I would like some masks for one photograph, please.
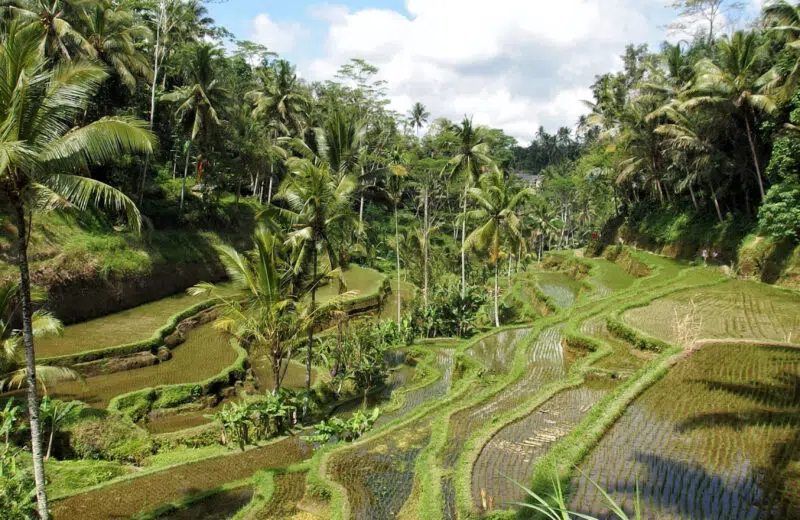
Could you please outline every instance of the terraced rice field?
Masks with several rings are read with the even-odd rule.
[[[306,472],[294,472],[292,473],[280,473],[275,475],[274,480],[274,489],[273,496],[263,509],[252,516],[253,519],[262,520],[283,520],[294,518],[298,511],[297,505],[301,500],[305,491],[306,481]]]
[[[226,520],[232,517],[239,510],[248,504],[254,496],[254,488],[247,486],[243,487],[228,491],[224,491],[196,502],[187,507],[177,511],[158,516],[158,520],[195,520],[199,519],[208,520]]]
[[[113,397],[134,390],[162,385],[196,382],[212,377],[231,364],[237,357],[230,343],[230,339],[210,324],[206,324],[187,332],[185,342],[174,349],[170,360],[159,364],[142,368],[86,378],[86,381],[70,381],[48,385],[49,394],[55,398],[66,400],[79,399],[96,408],[104,408]]]
[[[608,390],[608,385],[592,383],[561,392],[526,417],[504,427],[485,445],[473,467],[472,480],[472,493],[475,506],[480,511],[509,508],[513,503],[523,501],[527,495],[515,483],[528,482],[532,475],[532,467],[537,458],[547,452],[551,445],[570,431]]]
[[[227,483],[252,477],[259,470],[283,467],[310,458],[312,451],[310,445],[295,437],[289,437],[265,446],[214,458],[182,465],[122,482],[117,484],[60,500],[52,505],[53,516],[57,519],[106,520],[110,518],[128,518],[139,512],[150,510],[179,500],[184,497],[219,487]]]
[[[356,292],[361,296],[377,292],[383,282],[385,275],[375,270],[355,265],[351,265],[342,275],[347,290]],[[333,297],[339,294],[339,283],[335,281],[320,288],[317,292],[316,298],[320,302],[324,302]]]
[[[707,288],[685,290],[655,301],[646,307],[631,309],[623,315],[624,320],[647,333],[669,341],[675,341],[677,335],[673,325],[675,315],[681,316],[695,309],[700,328],[698,337],[724,339],[729,338],[765,340],[800,343],[800,293],[780,290],[755,282],[732,280],[723,284]]]
[[[428,443],[430,436],[430,418],[424,418],[388,435],[343,451],[332,456],[329,465],[329,475],[346,489],[353,516],[358,519],[379,518],[391,518],[399,513],[412,490],[414,479],[414,462],[421,451]],[[408,414],[424,403],[444,396],[449,390],[452,382],[454,349],[438,349],[435,367],[441,372],[441,376],[433,383],[407,392],[403,403],[399,409],[381,416],[375,425],[379,426]]]
[[[488,374],[501,374],[506,373],[509,367],[512,366],[516,350],[520,340],[527,336],[530,332],[530,328],[522,328],[518,329],[506,330],[490,336],[478,342],[467,351],[468,355],[480,361],[484,366]]]
[[[387,519],[396,517],[410,495],[414,481],[415,460],[430,440],[430,419],[425,419],[404,427],[374,441],[346,451],[331,459],[328,469],[330,476],[345,488],[351,508],[351,516],[358,520]]]
[[[545,384],[563,376],[567,370],[560,327],[552,327],[542,331],[527,351],[527,369],[520,379],[504,388],[486,401],[472,407],[464,409],[452,415],[448,424],[448,437],[442,457],[442,464],[446,471],[454,467],[468,437],[471,432],[496,416],[507,412],[520,405],[534,394]],[[455,492],[452,479],[444,479],[443,484],[443,494],[445,501],[445,518],[455,518]],[[527,336],[523,336],[517,342],[522,341]]]
[[[649,516],[665,520],[683,518],[758,519],[767,518],[784,519],[800,517],[800,349],[750,345],[717,344],[707,346],[680,361],[665,377],[636,400],[601,441],[580,468],[630,509],[638,478],[643,508]],[[602,516],[606,514],[597,491],[582,477],[575,479],[574,510]]]
[[[605,297],[616,291],[620,291],[629,288],[636,279],[617,264],[608,260],[600,258],[586,260],[593,264],[592,276],[589,280],[593,288],[593,297],[598,298]]]
[[[203,301],[203,297],[181,293],[106,316],[87,321],[66,326],[62,336],[52,336],[37,338],[35,343],[37,357],[49,357],[72,354],[145,340],[149,338],[168,321],[171,316]],[[232,287],[227,284],[220,284],[224,293],[232,292]]]
[[[536,271],[536,278],[537,284],[544,294],[550,297],[558,308],[568,308],[574,304],[582,289],[582,285],[563,273],[544,271]]]

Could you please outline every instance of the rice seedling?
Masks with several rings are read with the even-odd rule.
[[[800,293],[777,289],[766,285],[748,281],[732,280],[717,286],[700,289],[688,289],[654,301],[648,306],[629,310],[622,315],[625,321],[651,335],[672,342],[680,343],[679,332],[672,325],[672,321],[669,317],[685,315],[687,308],[696,308],[695,321],[700,322],[698,337],[724,339],[728,338],[779,341],[791,340],[792,332],[800,329]]]
[[[579,512],[601,516],[609,514],[601,495],[588,479],[592,479],[629,509],[637,478],[641,483],[642,507],[646,515],[661,519],[694,518],[750,519],[755,518],[795,518],[800,515],[799,478],[800,460],[800,351],[795,349],[735,344],[717,344],[707,346],[681,361],[659,382],[639,397],[608,432],[581,467],[586,475],[575,478],[571,508]]]

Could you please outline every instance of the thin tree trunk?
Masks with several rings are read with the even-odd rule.
[[[513,260],[513,255],[510,255],[509,258],[507,275],[507,279],[510,284],[511,272]]]
[[[400,257],[399,231],[398,219],[397,202],[394,205],[395,229],[396,253],[397,283],[397,324],[399,328],[401,321],[401,292],[400,290],[401,276]]]
[[[691,197],[695,210],[699,209],[695,194],[692,186],[690,182],[689,187]]]
[[[185,165],[183,177],[182,182],[181,196],[180,201],[179,212],[182,217],[183,214],[184,202],[185,196],[186,184],[186,180],[188,173],[189,161],[191,145],[191,141],[188,141],[185,159]]]
[[[465,260],[466,256],[465,251],[466,222],[467,214],[467,185],[465,184],[463,207],[463,212],[462,231],[461,242],[462,246],[461,251],[461,295],[463,299],[466,294],[466,275]]]
[[[52,447],[56,430],[56,425],[54,424],[56,423],[52,424],[49,439],[47,451],[45,456],[44,459],[45,463],[51,457]]]
[[[428,285],[429,281],[428,276],[429,276],[428,269],[429,256],[428,235],[428,199],[429,193],[427,185],[424,189],[424,216],[423,239],[423,253],[424,257],[423,280],[423,300],[426,311],[428,307]]]
[[[364,199],[364,197],[363,192],[360,197],[359,214],[359,224],[361,225],[363,222]]]
[[[709,186],[711,190],[712,199],[714,203],[715,207],[718,217],[720,223],[724,222],[723,221],[723,218],[718,200],[716,195],[716,191],[713,187]]]
[[[31,438],[31,447],[38,512],[41,519],[49,520],[48,502],[46,492],[46,483],[42,447],[41,429],[36,381],[36,367],[32,323],[32,312],[30,281],[27,252],[28,239],[27,234],[27,225],[24,208],[17,203],[16,212],[18,231],[18,267],[20,274],[20,290],[23,330],[23,341],[25,352],[27,375],[26,374],[27,386],[26,392]]]
[[[499,261],[495,259],[495,274],[494,301],[495,323],[497,328],[500,328],[499,311]]]
[[[235,204],[238,205],[240,199],[241,193],[241,189],[243,180],[242,179],[240,174],[238,181],[237,189],[235,199]]]
[[[747,134],[750,147],[752,154],[755,167],[762,203],[765,198],[765,191],[759,162],[754,140],[752,134],[748,114],[745,114],[745,118]]]
[[[153,79],[151,87],[150,113],[149,122],[149,130],[153,129],[156,101],[156,88],[159,69],[160,39],[160,35],[162,23],[162,19],[165,15],[165,5],[163,1],[159,3],[159,17],[156,26],[156,34],[154,50],[154,56]],[[138,204],[141,205],[143,200],[144,192],[146,181],[146,175],[149,167],[150,153],[147,151],[141,179]]]
[[[178,153],[177,149],[176,149],[173,154],[172,180],[173,178],[173,181],[176,177],[177,165]]]
[[[312,318],[308,331],[308,341],[306,363],[306,379],[305,383],[306,393],[303,406],[303,418],[306,419],[309,410],[312,372],[312,355],[314,332],[313,314],[315,311],[316,302],[317,272],[317,250],[314,246],[313,263],[313,273],[312,282],[313,284],[311,294],[311,306],[310,310]]]
[[[267,204],[269,205],[271,202],[272,195],[273,181],[273,177],[274,176],[270,175],[268,189]]]

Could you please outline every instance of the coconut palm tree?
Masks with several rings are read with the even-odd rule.
[[[430,113],[426,109],[425,105],[420,102],[416,102],[412,107],[408,115],[412,128],[415,128],[418,138],[419,136],[419,131],[425,123],[427,123]]]
[[[527,188],[516,193],[512,191],[499,172],[484,174],[480,179],[478,187],[469,189],[468,195],[476,202],[478,208],[471,211],[469,217],[483,223],[468,236],[463,247],[478,250],[484,250],[488,253],[490,264],[494,266],[495,275],[494,286],[494,310],[496,327],[500,327],[499,310],[499,265],[503,247],[507,247],[509,251],[517,251],[524,248],[524,240],[521,233],[519,216],[515,213],[520,203],[535,192]]]
[[[331,171],[327,162],[316,163],[308,159],[291,157],[286,163],[290,173],[282,183],[276,199],[285,202],[287,208],[270,208],[259,217],[276,213],[290,222],[292,230],[287,237],[286,243],[293,250],[293,272],[297,275],[310,272],[311,276],[304,284],[310,294],[310,315],[317,315],[316,293],[322,282],[329,277],[338,265],[337,250],[331,235],[332,228],[346,219],[351,219],[350,200],[356,184],[349,175],[340,176]],[[308,414],[312,368],[312,358],[315,323],[307,326],[308,340],[306,366],[306,392],[303,415]]]
[[[388,174],[384,191],[387,198],[393,207],[394,215],[397,282],[397,320],[398,326],[401,322],[402,314],[401,304],[402,305],[400,286],[401,286],[400,243],[398,212],[398,207],[401,202],[405,192],[405,188],[404,181],[408,174],[406,167],[402,163],[402,157],[396,152],[394,161],[387,170]]]
[[[24,347],[22,337],[22,331],[13,327],[11,322],[13,318],[19,311],[19,283],[8,283],[0,287],[0,391],[23,388],[28,380],[28,371],[25,365]],[[38,310],[31,316],[31,325],[34,338],[50,335],[61,335],[63,328],[61,322],[51,314],[42,310]],[[67,368],[43,365],[37,365],[35,369],[37,382],[46,391],[46,385],[52,383],[68,379],[74,379],[79,378],[75,372]],[[32,298],[40,295],[33,294]]]
[[[63,59],[69,62],[72,58],[71,50],[81,49],[87,52],[91,52],[91,47],[79,29],[75,27],[80,8],[82,3],[57,0],[50,2],[43,0],[13,0],[8,2],[0,9],[13,20],[26,26],[26,30],[33,30],[38,36],[40,49],[48,59],[53,60]]]
[[[496,166],[494,162],[489,156],[489,146],[486,140],[486,131],[482,128],[473,126],[472,119],[465,116],[461,124],[455,128],[457,139],[457,151],[450,161],[451,170],[454,174],[463,176],[464,193],[463,202],[462,225],[461,272],[461,286],[462,298],[466,293],[466,250],[465,246],[467,218],[467,193],[470,187],[479,177],[483,172],[496,171]]]
[[[230,246],[218,246],[217,250],[229,276],[238,290],[235,294],[220,291],[214,284],[200,283],[189,290],[190,294],[208,294],[219,303],[224,313],[215,323],[215,327],[230,333],[244,346],[252,351],[264,350],[269,360],[274,382],[273,393],[277,393],[281,387],[293,353],[294,340],[304,328],[304,322],[298,318],[305,314],[299,310],[303,300],[291,291],[289,266],[284,257],[283,243],[264,227],[259,227],[253,238],[254,248],[251,254],[243,255]]]
[[[222,82],[216,76],[216,63],[222,56],[222,50],[214,44],[204,43],[195,46],[190,50],[184,72],[187,83],[162,96],[161,100],[176,104],[175,116],[178,121],[186,124],[190,127],[188,141],[185,152],[185,163],[179,210],[183,212],[190,153],[192,144],[199,139],[201,148],[209,143],[209,135],[213,128],[222,124],[216,108],[223,105],[228,93]]]
[[[146,55],[138,45],[153,36],[151,31],[144,25],[136,21],[132,12],[104,0],[100,0],[84,9],[80,16],[80,25],[91,56],[99,59],[115,71],[121,82],[132,93],[136,86],[137,78],[152,80],[153,71]]]
[[[27,396],[34,470],[39,516],[48,518],[41,436],[38,409],[31,286],[27,252],[29,239],[28,232],[32,213],[60,207],[83,209],[92,204],[124,212],[138,231],[141,216],[132,201],[119,191],[93,179],[74,174],[86,170],[90,164],[102,164],[128,152],[151,152],[155,144],[155,138],[141,121],[125,117],[104,118],[81,126],[75,121],[84,114],[94,95],[109,75],[97,65],[83,62],[62,64],[52,68],[40,50],[41,35],[28,29],[22,30],[12,25],[0,38],[0,176],[0,203],[12,217],[16,227],[15,247],[20,278],[19,292],[22,318],[22,334],[27,370]]]
[[[763,12],[765,21],[771,32],[782,35],[785,39],[786,45],[797,57],[791,71],[786,76],[783,80],[782,95],[788,99],[793,95],[800,80],[800,5],[794,5],[786,0],[775,0],[764,6]]]
[[[765,196],[765,191],[760,162],[752,126],[756,124],[756,117],[759,112],[771,113],[776,110],[775,97],[770,93],[777,79],[775,70],[771,70],[763,75],[758,75],[764,54],[764,49],[758,43],[757,35],[753,32],[737,31],[732,37],[719,40],[719,65],[708,59],[701,60],[695,65],[696,81],[694,87],[687,92],[688,99],[682,104],[685,109],[692,109],[703,106],[715,106],[743,119],[762,200]]]
[[[310,106],[310,101],[304,91],[292,65],[287,60],[278,60],[272,67],[260,69],[256,88],[249,92],[246,96],[255,103],[254,116],[279,121],[281,131],[284,136],[303,136],[308,121]]]

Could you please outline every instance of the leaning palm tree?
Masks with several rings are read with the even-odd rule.
[[[309,311],[312,316],[317,313],[316,293],[321,284],[332,276],[330,272],[338,267],[337,250],[331,235],[332,228],[346,219],[352,218],[350,207],[350,199],[356,184],[350,176],[338,176],[333,173],[326,162],[316,164],[309,159],[292,158],[287,161],[287,167],[290,173],[282,183],[276,199],[285,202],[287,208],[270,208],[261,215],[268,215],[275,212],[290,222],[292,230],[287,237],[286,244],[293,250],[293,271],[296,276],[311,272],[304,285],[310,294],[310,306]],[[304,400],[303,415],[308,414],[312,368],[312,359],[315,323],[307,327],[308,340],[306,364],[306,395]]]
[[[0,391],[23,388],[28,380],[28,371],[25,365],[24,348],[22,338],[22,331],[13,327],[11,322],[13,318],[19,311],[19,283],[7,283],[0,287]],[[34,337],[40,337],[50,335],[61,335],[63,328],[61,322],[50,313],[42,310],[37,310],[31,317],[32,332]],[[42,365],[37,365],[35,369],[37,383],[46,391],[47,384],[69,379],[77,379],[78,375],[73,371],[67,368]]]
[[[0,175],[0,206],[11,215],[16,227],[15,247],[20,278],[19,292],[22,320],[22,335],[27,371],[27,396],[39,517],[48,518],[40,425],[38,411],[31,288],[28,260],[29,229],[32,212],[68,207],[83,209],[92,204],[124,212],[133,226],[138,230],[141,216],[132,201],[119,191],[93,179],[74,174],[86,170],[90,164],[102,164],[128,152],[151,152],[156,140],[140,120],[123,117],[104,118],[81,126],[75,122],[84,114],[97,90],[109,76],[102,68],[90,63],[61,64],[52,69],[39,47],[42,35],[13,26],[0,37]]]
[[[188,140],[185,153],[185,162],[179,209],[181,215],[183,211],[190,154],[192,144],[199,140],[201,147],[208,142],[210,133],[214,127],[222,124],[216,108],[223,104],[228,94],[222,82],[216,76],[216,63],[222,56],[222,50],[214,44],[203,43],[195,46],[190,50],[184,73],[187,84],[181,86],[162,96],[162,100],[176,104],[175,116],[177,120],[186,124],[190,127]]]
[[[419,138],[419,131],[427,122],[430,115],[425,106],[420,102],[416,102],[409,112],[409,118],[412,129],[414,127]]]
[[[457,139],[457,153],[450,159],[450,165],[454,174],[462,176],[464,189],[462,223],[461,274],[461,286],[462,298],[466,293],[466,251],[465,244],[466,234],[468,197],[467,193],[470,187],[479,177],[483,172],[491,170],[496,172],[496,166],[494,162],[489,156],[489,146],[486,140],[486,133],[483,128],[473,126],[471,118],[465,117],[460,125],[455,128]]]
[[[147,56],[139,45],[152,37],[151,31],[144,25],[137,22],[132,12],[106,0],[102,0],[82,10],[81,23],[82,33],[89,45],[90,55],[101,60],[114,70],[120,81],[132,93],[136,86],[137,78],[152,80],[153,72]]]
[[[485,174],[480,178],[479,187],[470,189],[468,194],[476,203],[479,208],[470,212],[470,217],[483,223],[480,227],[473,231],[465,241],[464,247],[479,250],[484,250],[488,253],[490,264],[494,266],[495,275],[494,284],[494,311],[496,327],[500,327],[499,310],[499,264],[503,247],[507,246],[510,252],[524,249],[524,240],[521,233],[519,217],[516,212],[517,208],[527,197],[532,196],[534,192],[527,188],[514,194],[499,172]]]
[[[776,110],[776,103],[771,91],[777,79],[775,70],[771,70],[762,76],[758,72],[764,56],[764,48],[759,45],[757,35],[753,32],[737,31],[732,37],[721,39],[719,45],[719,65],[708,59],[701,60],[695,65],[696,81],[694,87],[687,92],[688,98],[683,104],[683,108],[692,109],[705,105],[716,106],[744,120],[749,145],[762,200],[765,196],[764,184],[752,126],[756,123],[756,114],[760,112],[771,113]]]

